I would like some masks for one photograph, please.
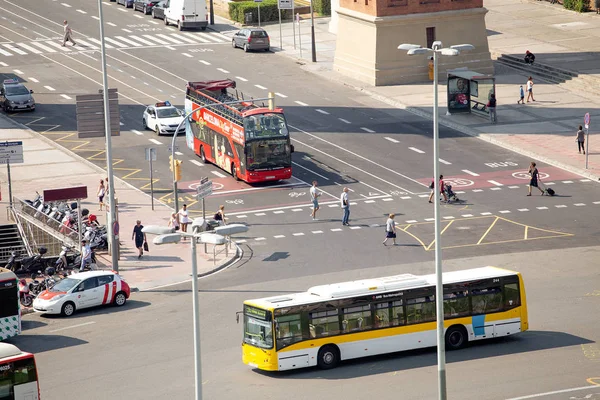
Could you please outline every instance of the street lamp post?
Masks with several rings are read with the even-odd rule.
[[[311,23],[311,38],[312,48],[311,46],[312,54],[312,62],[316,62],[317,61],[316,56],[315,29],[314,22],[313,1],[314,0],[311,0],[310,3]]]
[[[401,50],[406,50],[408,55],[421,55],[433,52],[434,73],[433,86],[434,102],[433,109],[434,171],[434,218],[435,238],[434,236],[435,250],[436,294],[437,348],[438,374],[438,396],[439,400],[447,400],[445,353],[444,322],[442,265],[441,242],[440,192],[439,181],[439,132],[438,109],[438,55],[456,56],[462,51],[475,49],[473,45],[467,44],[452,46],[449,48],[442,48],[442,42],[436,40],[430,48],[422,48],[421,46],[412,44],[402,44],[397,47]]]

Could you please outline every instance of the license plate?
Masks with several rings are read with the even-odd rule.
[[[266,179],[275,179],[275,176],[267,176]]]
[[[261,43],[261,44],[265,42],[263,41],[265,40],[260,39],[256,40],[256,43]]]

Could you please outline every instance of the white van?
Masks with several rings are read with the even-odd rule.
[[[206,0],[167,0],[164,12],[164,21],[165,25],[173,24],[177,26],[180,31],[186,28],[199,28],[204,31],[208,24],[208,14]]]

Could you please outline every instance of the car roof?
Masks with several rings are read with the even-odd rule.
[[[99,271],[89,271],[78,273],[73,274],[68,276],[69,278],[80,279],[82,280],[94,277],[110,275],[114,275],[118,276],[115,272],[111,271],[103,270]]]

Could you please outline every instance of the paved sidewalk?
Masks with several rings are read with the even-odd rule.
[[[148,235],[149,251],[141,260],[137,260],[137,251],[131,238],[132,230],[136,220],[140,219],[144,225],[160,225],[167,226],[172,209],[155,201],[155,212],[151,210],[150,196],[116,178],[115,185],[119,206],[121,257],[119,264],[119,272],[132,286],[140,290],[185,281],[191,279],[191,252],[189,242],[158,247],[152,244],[152,237]],[[82,203],[82,207],[97,215],[101,223],[105,224],[106,214],[98,211],[95,194],[99,180],[106,177],[105,171],[65,149],[48,139],[0,115],[0,141],[23,140],[25,164],[11,165],[13,196],[23,199],[32,199],[35,195],[35,191],[73,186],[88,185],[88,199]],[[214,259],[209,245],[209,254],[204,254],[202,245],[198,245],[198,271],[201,276],[228,265],[237,259],[237,249],[235,245],[227,257],[222,253]],[[6,167],[0,164],[0,178],[3,194],[0,204],[0,224],[7,223],[8,192]],[[111,268],[111,257],[106,254],[97,254],[99,263]]]
[[[491,125],[486,119],[473,115],[446,116],[445,97],[446,85],[440,84],[440,123],[469,135],[488,141],[528,156],[533,160],[546,162],[593,179],[600,178],[600,139],[594,136],[600,123],[600,99],[568,83],[558,85],[537,81],[534,87],[536,102],[517,105],[519,85],[526,83],[527,75],[496,63],[496,90],[498,101],[498,125]],[[526,49],[535,52],[537,61],[600,78],[600,16],[594,13],[580,14],[566,10],[558,5],[532,0],[485,0],[484,5],[489,11],[486,17],[490,50],[494,57],[504,54],[523,55]],[[311,63],[310,19],[304,19],[301,24],[302,58],[300,54],[300,40],[296,38],[296,50],[291,22],[283,23],[281,39],[284,49],[280,49],[280,29],[278,23],[263,26],[269,33],[274,52],[296,59],[305,69],[354,88],[388,104],[428,118],[432,118],[433,93],[431,83],[377,87],[370,86],[333,72],[333,59],[335,51],[336,35],[329,32],[329,18],[315,19],[317,63]],[[586,112],[591,113],[589,169],[585,170],[585,156],[578,154],[575,134]],[[222,31],[236,29],[221,19],[215,28]],[[407,57],[402,52],[398,50],[398,57]]]

